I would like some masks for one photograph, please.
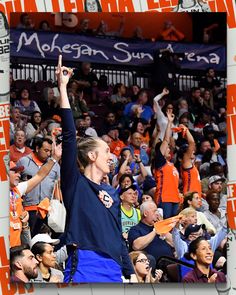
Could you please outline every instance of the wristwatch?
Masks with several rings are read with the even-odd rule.
[[[57,160],[51,156],[50,158],[49,156],[49,160],[51,160],[55,163],[57,163]]]

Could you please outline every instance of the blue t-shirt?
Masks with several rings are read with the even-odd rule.
[[[156,235],[152,242],[145,248],[142,250],[153,256],[157,260],[159,257],[164,256],[169,256],[174,257],[173,252],[171,247],[166,241],[159,238],[159,235]],[[132,248],[133,242],[138,238],[146,235],[153,231],[153,226],[149,226],[143,223],[144,222],[139,222],[137,225],[131,228],[128,235],[128,239],[130,247]]]

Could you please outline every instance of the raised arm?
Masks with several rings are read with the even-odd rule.
[[[53,144],[53,152],[52,157],[50,157],[45,165],[43,165],[37,173],[37,174],[27,181],[27,188],[26,193],[28,193],[36,187],[49,173],[53,167],[55,163],[59,161],[61,157],[62,151],[62,146],[61,144],[56,146],[55,141]]]
[[[196,147],[194,139],[192,135],[189,130],[190,129],[186,129],[186,138],[188,142],[188,147],[186,152],[184,153],[182,165],[184,169],[187,169],[192,167],[192,160],[193,152],[195,151]],[[180,124],[179,127],[182,127],[187,128],[184,125]]]
[[[169,146],[170,139],[172,134],[172,130],[171,130],[173,122],[175,117],[172,111],[173,110],[168,109],[167,111],[167,115],[168,121],[164,137],[163,141],[160,147],[160,150],[163,156],[165,155],[166,151]]]
[[[69,210],[71,206],[72,199],[74,198],[74,186],[80,174],[77,165],[77,154],[76,135],[76,131],[73,117],[67,93],[67,85],[69,80],[73,73],[73,70],[66,67],[62,66],[62,57],[60,54],[58,61],[58,65],[56,70],[56,74],[58,82],[58,86],[60,91],[60,101],[62,124],[62,134],[63,138],[62,145],[62,151],[61,174],[61,186],[66,207]]]

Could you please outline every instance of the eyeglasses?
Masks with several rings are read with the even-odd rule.
[[[150,263],[150,260],[148,259],[143,259],[145,258],[138,260],[135,262],[138,263],[136,262],[145,263],[147,262]]]

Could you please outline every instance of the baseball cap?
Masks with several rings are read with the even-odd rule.
[[[137,190],[137,186],[133,184],[131,186],[124,188],[120,190],[120,195],[121,195],[125,192],[130,189],[133,189],[135,192]]]
[[[214,183],[215,182],[220,181],[225,182],[225,178],[219,175],[214,175],[210,177],[208,181],[208,185],[210,185]]]
[[[147,176],[144,181],[143,184],[143,191],[146,192],[155,187],[156,187],[156,182],[153,177],[149,176]]]
[[[198,225],[196,224],[190,224],[186,229],[184,234],[185,238],[188,238],[190,234],[197,232],[201,229],[201,228],[205,230],[206,228],[205,224]]]
[[[91,137],[98,137],[97,132],[95,131],[96,130],[90,127],[88,127],[85,131],[85,135]]]
[[[20,166],[16,167],[18,166],[12,161],[10,161],[10,170],[13,171],[18,172],[22,172],[24,170],[24,166]]]
[[[55,245],[59,244],[60,240],[58,239],[53,239],[47,234],[39,234],[35,235],[32,239],[30,245],[32,249],[33,245],[34,245],[39,242],[43,242],[48,244]]]

